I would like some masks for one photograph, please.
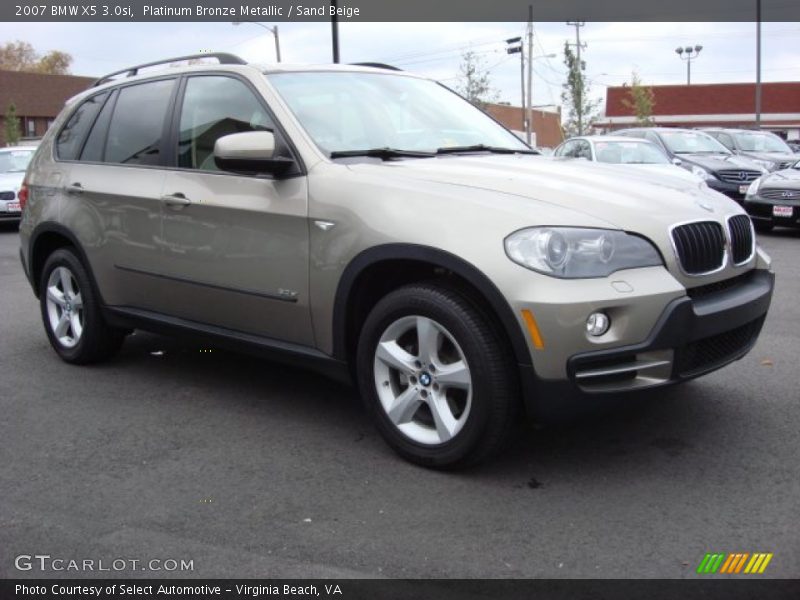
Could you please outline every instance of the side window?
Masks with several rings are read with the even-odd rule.
[[[591,149],[589,143],[584,140],[578,142],[576,151],[575,156],[579,158],[584,158],[591,161]]]
[[[732,138],[729,134],[725,133],[720,133],[716,136],[718,141],[722,143],[724,146],[730,150],[734,150],[735,146]]]
[[[112,97],[106,103],[96,120],[84,145],[80,158],[82,161],[95,162],[102,162],[108,129],[114,105],[114,98]]]
[[[178,158],[178,167],[211,171],[218,171],[214,162],[213,151],[216,140],[225,135],[244,132],[274,130],[274,124],[263,106],[249,88],[239,80],[224,76],[196,76],[188,79],[186,86],[180,119]]]
[[[571,142],[565,142],[556,149],[554,153],[554,156],[559,156],[557,157],[565,156],[570,146]]]
[[[649,140],[655,144],[660,148],[664,147],[659,138],[658,135],[652,132],[648,131],[645,135],[645,139]]]
[[[576,148],[576,140],[566,142],[562,148],[560,155],[566,157],[574,157]]]
[[[161,80],[123,87],[119,90],[116,103],[109,127],[104,162],[134,165],[158,165],[161,159],[161,148],[165,119],[173,86],[175,80]]]
[[[109,93],[105,92],[91,97],[82,103],[69,119],[56,138],[56,156],[63,160],[76,160],[86,134],[94,121]]]

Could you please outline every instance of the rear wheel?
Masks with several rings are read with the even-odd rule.
[[[71,249],[61,248],[52,253],[45,262],[40,283],[40,304],[43,322],[51,345],[63,360],[71,363],[82,364],[102,361],[115,355],[120,348],[126,332],[108,326],[104,321],[87,272],[81,262]]]
[[[484,460],[498,452],[508,440],[519,415],[519,403],[513,361],[503,341],[477,306],[462,292],[432,284],[418,284],[398,289],[379,301],[365,322],[360,337],[357,362],[359,387],[379,430],[390,445],[405,458],[422,465],[443,468],[464,466]]]

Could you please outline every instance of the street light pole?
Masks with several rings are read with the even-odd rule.
[[[683,47],[678,47],[675,51],[681,59],[687,61],[687,85],[691,85],[691,64],[692,60],[696,59],[703,48],[703,46],[698,44],[693,47],[689,46]]]
[[[524,55],[524,51],[522,43],[522,38],[518,36],[519,37],[510,38],[504,41],[510,46],[506,48],[507,55],[508,54],[520,53],[520,59],[521,94],[522,120],[522,131],[525,130],[527,122],[525,112],[526,103],[525,86],[525,75],[524,68],[525,64]]]
[[[279,39],[279,33],[277,25],[273,27],[264,24],[259,22],[246,20],[244,21],[234,21],[232,24],[237,27],[243,23],[248,23],[252,24],[257,25],[271,32],[274,36],[275,48],[276,60],[279,64],[281,61],[281,55]]]

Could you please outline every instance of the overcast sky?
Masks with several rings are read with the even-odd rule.
[[[632,69],[637,71],[646,84],[685,83],[687,66],[674,52],[677,46],[701,44],[704,48],[692,66],[692,83],[755,81],[755,23],[587,23],[580,33],[588,47],[583,51],[594,97],[605,98],[605,86],[629,82]],[[233,52],[252,62],[272,62],[275,58],[272,34],[251,22],[242,24],[189,22],[183,23],[0,23],[0,43],[24,39],[42,53],[55,49],[69,52],[73,57],[73,74],[97,76],[135,64],[205,50]],[[471,49],[481,57],[501,100],[520,104],[519,55],[506,55],[504,39],[524,34],[525,23],[340,23],[341,58],[343,62],[375,61],[391,63],[405,69],[428,75],[456,87],[462,53]],[[574,41],[575,29],[563,23],[535,23],[534,64],[534,105],[558,104],[564,76],[563,53],[564,41]],[[762,76],[764,81],[800,81],[800,23],[766,23],[762,25]],[[283,62],[329,62],[331,56],[329,23],[279,23]]]

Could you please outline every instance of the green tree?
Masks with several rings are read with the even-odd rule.
[[[39,55],[30,43],[17,40],[0,46],[0,69],[7,70],[33,72],[51,74],[67,74],[73,58],[67,53],[55,50],[43,55]]]
[[[488,104],[496,101],[499,96],[498,92],[494,89],[491,83],[489,72],[481,58],[472,51],[467,51],[462,56],[460,67],[459,82],[457,86],[457,91],[473,104],[481,108]]]
[[[19,141],[20,137],[20,131],[19,120],[17,116],[16,107],[12,101],[8,106],[4,116],[5,122],[5,136],[6,144],[10,146],[16,145]]]
[[[565,41],[564,52],[564,63],[567,68],[567,81],[563,84],[562,101],[565,106],[566,120],[564,124],[565,133],[568,137],[576,135],[582,135],[589,130],[596,119],[599,101],[590,98],[585,72],[586,63],[582,60],[579,62],[569,43]]]
[[[655,105],[655,96],[651,87],[643,85],[640,77],[636,71],[633,71],[630,87],[628,91],[628,97],[622,98],[622,104],[631,111],[636,118],[636,125],[641,127],[650,126],[654,124],[652,117],[653,109]]]

